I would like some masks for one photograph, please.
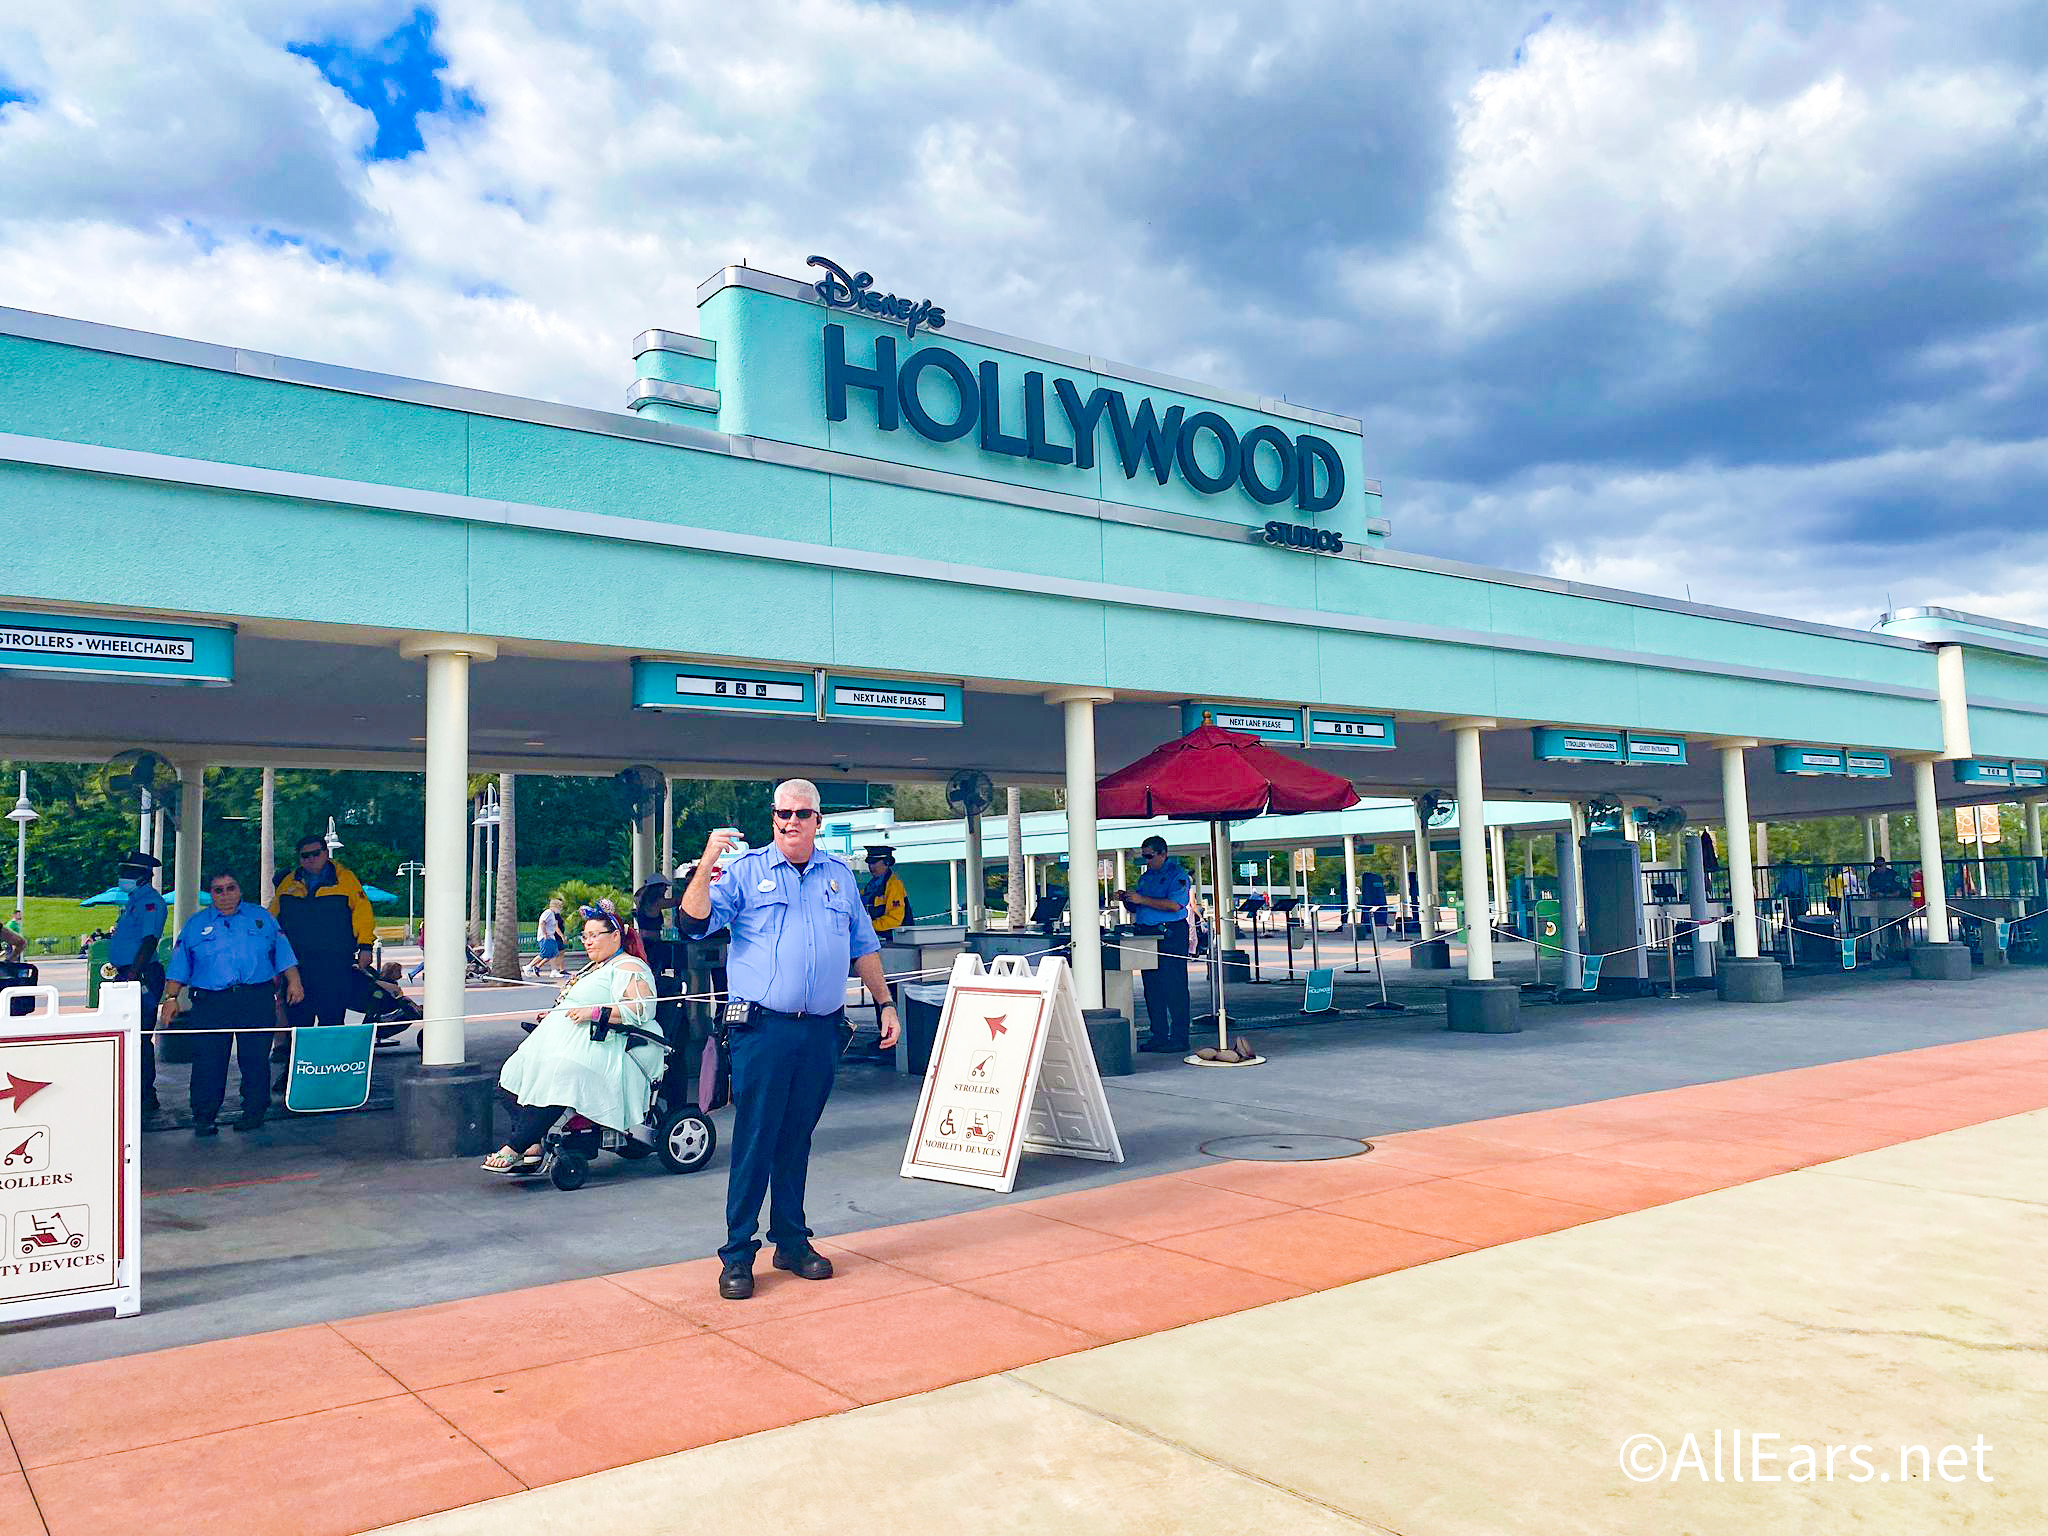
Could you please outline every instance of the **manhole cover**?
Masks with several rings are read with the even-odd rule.
[[[1221,1138],[1202,1143],[1199,1148],[1202,1153],[1222,1159],[1268,1161],[1302,1161],[1329,1160],[1359,1155],[1371,1150],[1370,1143],[1351,1138],[1314,1135],[1259,1135]]]

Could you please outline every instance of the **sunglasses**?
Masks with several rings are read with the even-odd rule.
[[[772,816],[779,821],[793,821],[801,823],[817,818],[819,814],[816,810],[809,808],[790,809],[776,808],[772,812]]]
[[[325,855],[325,849],[308,849],[299,851],[298,857],[302,862],[319,858]]]

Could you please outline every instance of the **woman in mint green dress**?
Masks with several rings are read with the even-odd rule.
[[[542,1135],[569,1109],[608,1129],[626,1133],[644,1123],[654,1083],[664,1069],[660,1050],[616,1032],[592,1040],[590,1024],[612,1022],[657,1030],[655,981],[631,924],[622,920],[607,899],[584,909],[583,943],[590,963],[569,982],[554,1005],[504,1065],[499,1086],[510,1102],[511,1132],[503,1146],[481,1165],[490,1172],[529,1173],[540,1165]]]

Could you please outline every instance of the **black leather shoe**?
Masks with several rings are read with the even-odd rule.
[[[1147,1053],[1159,1053],[1178,1052],[1180,1048],[1163,1039],[1149,1037],[1139,1043],[1138,1050]]]
[[[807,1280],[821,1280],[831,1278],[834,1272],[831,1261],[813,1248],[807,1248],[791,1256],[779,1248],[775,1252],[772,1261],[775,1268],[787,1271]]]
[[[204,1138],[215,1137],[219,1134],[217,1125],[213,1121],[195,1122],[193,1129],[194,1138]]]
[[[265,1123],[264,1116],[243,1116],[233,1122],[233,1128],[238,1132],[252,1132],[262,1129]]]
[[[731,1300],[750,1299],[754,1293],[754,1278],[750,1260],[735,1260],[725,1264],[719,1277],[718,1288],[721,1298]]]

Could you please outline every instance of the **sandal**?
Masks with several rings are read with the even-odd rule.
[[[543,1158],[536,1155],[515,1153],[509,1154],[502,1148],[487,1157],[480,1167],[485,1171],[509,1175],[516,1175],[533,1172],[539,1168]]]

